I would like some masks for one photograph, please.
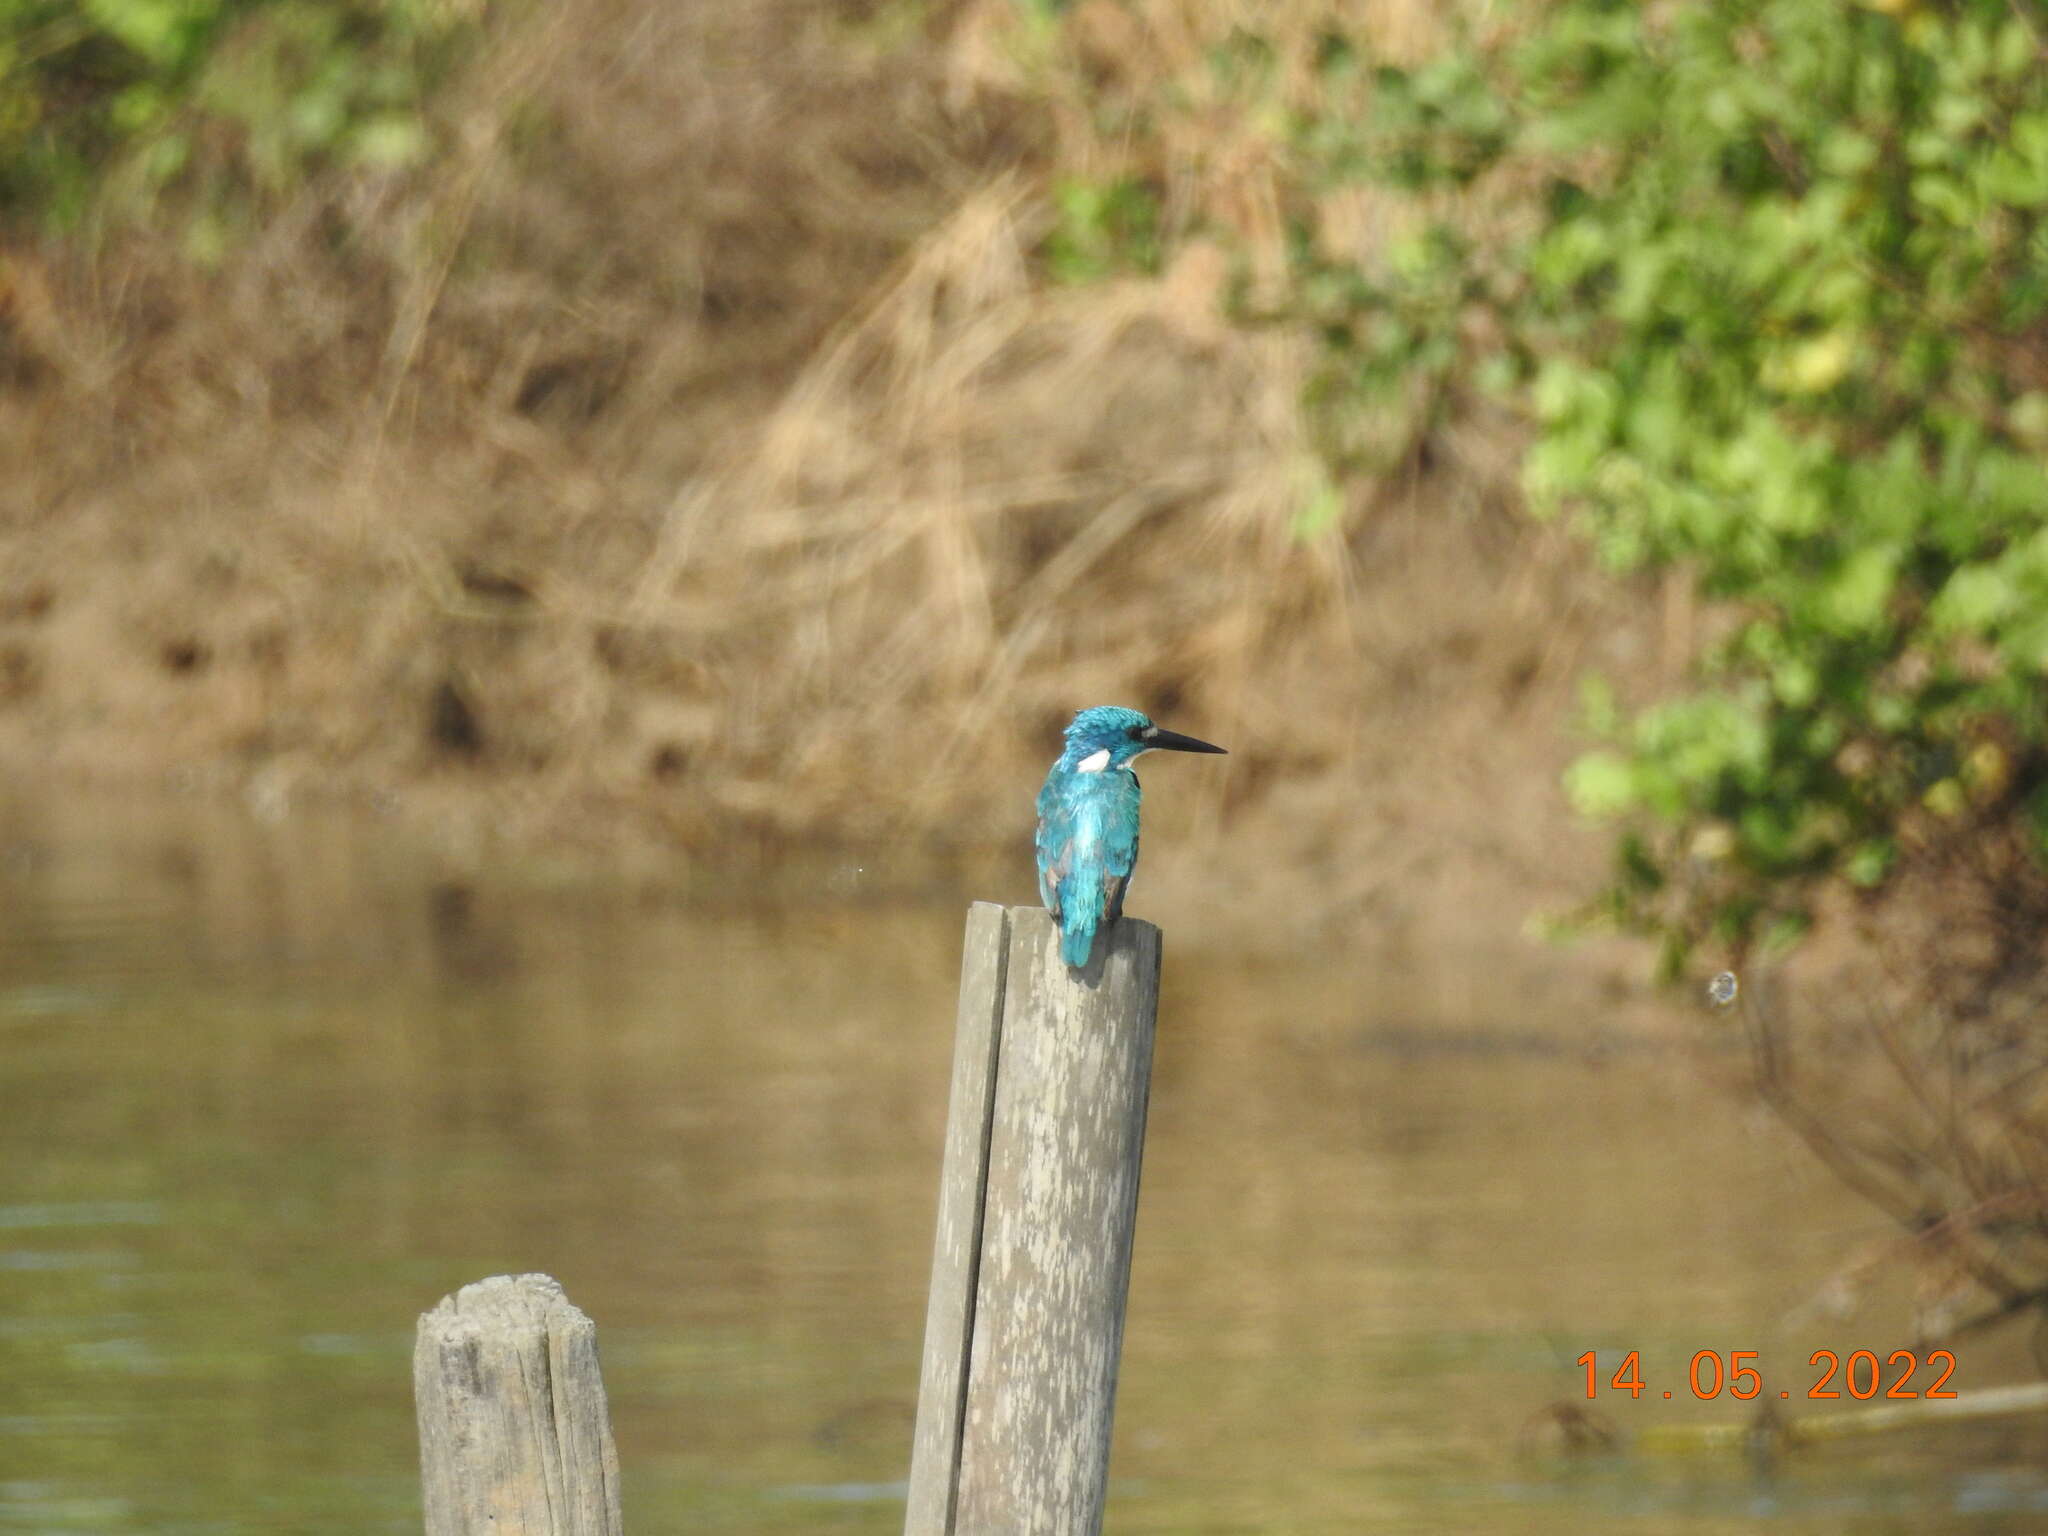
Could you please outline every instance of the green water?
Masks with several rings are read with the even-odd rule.
[[[850,866],[775,884],[780,901],[711,898],[474,870],[401,846],[377,818],[329,815],[264,827],[232,811],[40,800],[0,807],[0,1533],[365,1533],[419,1528],[408,1363],[414,1317],[454,1286],[496,1272],[547,1270],[596,1321],[626,1480],[627,1531],[884,1532],[900,1529],[964,902],[988,889],[883,899],[917,882]],[[1882,1293],[1840,1320],[1807,1305],[1854,1252],[1891,1234],[1773,1122],[1717,1085],[1737,1061],[1613,1038],[1596,1014],[1530,1020],[1471,974],[1394,974],[1354,956],[1257,971],[1171,941],[1117,1429],[1112,1532],[2028,1531],[2048,1523],[2047,1436],[2032,1422],[1979,1425],[1805,1453],[1775,1467],[1624,1452],[1579,1463],[1523,1453],[1546,1405],[1583,1400],[1582,1352],[1640,1350],[1649,1392],[1593,1405],[1625,1439],[1649,1424],[1734,1422],[1740,1410],[1683,1389],[1694,1350],[1758,1350],[1769,1387],[1805,1391],[1809,1352],[1905,1345],[1909,1299]],[[1963,1389],[2026,1378],[2016,1342],[1992,1336],[1957,1348]]]

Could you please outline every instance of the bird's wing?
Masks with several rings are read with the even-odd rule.
[[[1041,901],[1057,922],[1064,919],[1063,887],[1077,870],[1098,886],[1099,902],[1077,893],[1079,918],[1092,908],[1110,923],[1121,915],[1124,893],[1137,859],[1138,786],[1134,775],[1128,775],[1127,801],[1091,796],[1084,799],[1070,799],[1049,782],[1039,796],[1036,847]]]
[[[1120,918],[1126,891],[1135,868],[1139,840],[1134,834],[1129,847],[1129,860],[1122,874],[1105,872],[1102,882],[1103,886],[1105,921],[1112,924]]]
[[[1035,841],[1041,902],[1057,923],[1061,915],[1060,889],[1071,868],[1073,852],[1073,812],[1070,808],[1059,804],[1050,797],[1042,797]]]

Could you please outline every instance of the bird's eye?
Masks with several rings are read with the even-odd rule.
[[[1142,727],[1138,726],[1132,726],[1127,729],[1127,738],[1135,742],[1144,738],[1144,731]]]

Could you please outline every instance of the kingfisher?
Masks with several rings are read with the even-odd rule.
[[[1061,955],[1067,966],[1079,968],[1088,964],[1098,932],[1116,922],[1138,857],[1141,786],[1129,764],[1146,751],[1161,750],[1223,754],[1226,749],[1158,727],[1140,711],[1115,706],[1097,706],[1081,710],[1065,730],[1063,752],[1051,768],[1037,799],[1036,853],[1041,899],[1061,931]]]

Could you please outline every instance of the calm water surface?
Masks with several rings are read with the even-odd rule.
[[[262,828],[236,813],[141,805],[0,805],[0,1532],[365,1533],[419,1528],[408,1360],[414,1317],[458,1284],[496,1272],[550,1271],[597,1321],[625,1474],[628,1531],[881,1532],[900,1530],[964,901],[1026,892],[940,890],[919,901],[858,899],[865,873],[827,871],[828,898],[744,905],[509,874],[455,877],[373,820],[328,815]],[[1758,1350],[1770,1389],[1805,1393],[1813,1348],[1889,1350],[1909,1342],[1903,1294],[1832,1321],[1807,1304],[1856,1251],[1891,1234],[1773,1123],[1716,1085],[1737,1063],[1614,1038],[1591,999],[1579,1017],[1525,1018],[1471,975],[1402,975],[1351,956],[1256,972],[1185,946],[1168,934],[1167,977],[1115,1449],[1112,1532],[2038,1531],[2048,1524],[2043,1432],[2029,1423],[1975,1426],[1807,1453],[1776,1467],[1629,1451],[1575,1463],[1527,1451],[1546,1406],[1583,1400],[1582,1352],[1641,1350],[1645,1400],[1604,1392],[1595,1409],[1626,1439],[1650,1424],[1735,1422],[1736,1404],[1694,1401],[1684,1371],[1695,1350]],[[1959,1387],[2025,1379],[2014,1343],[1960,1347]]]

